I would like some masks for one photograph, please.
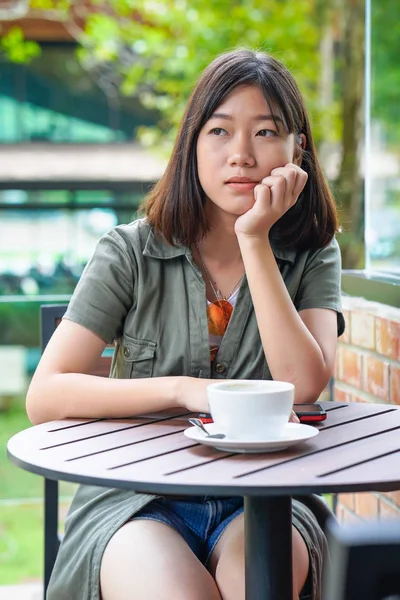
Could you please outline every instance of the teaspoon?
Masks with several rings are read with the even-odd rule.
[[[188,418],[189,422],[199,428],[202,432],[204,434],[209,438],[222,439],[226,437],[225,434],[220,433],[212,434],[209,433],[200,419],[194,418]]]

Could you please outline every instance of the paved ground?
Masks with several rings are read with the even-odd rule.
[[[43,594],[43,588],[42,584],[39,583],[35,584],[28,584],[20,586],[0,586],[0,600],[42,600]]]

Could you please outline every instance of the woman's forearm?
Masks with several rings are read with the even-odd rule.
[[[27,395],[26,406],[29,418],[33,424],[67,418],[112,418],[132,416],[136,414],[149,413],[180,406],[180,387],[182,378],[176,377],[165,377],[145,379],[121,379],[107,378],[91,375],[71,373],[58,373],[42,377],[37,381],[33,379]]]
[[[272,376],[276,380],[288,381],[295,384],[296,394],[295,402],[307,402],[315,399],[326,385],[330,377],[329,369],[326,364],[321,348],[301,319],[293,304],[280,273],[268,239],[262,240],[255,237],[238,237],[240,246],[264,351]]]

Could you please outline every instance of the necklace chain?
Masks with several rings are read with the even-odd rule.
[[[219,288],[215,288],[209,271],[201,254],[198,244],[195,244],[201,263],[203,269],[208,279],[211,286],[213,292],[217,301],[222,300],[228,301],[236,290],[240,284],[243,278],[243,274],[232,290],[229,296],[223,296]]]

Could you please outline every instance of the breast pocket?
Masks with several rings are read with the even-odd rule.
[[[157,344],[151,341],[134,338],[124,335],[121,345],[121,353],[125,367],[124,370],[126,378],[145,378],[152,377],[155,357],[155,353]]]

